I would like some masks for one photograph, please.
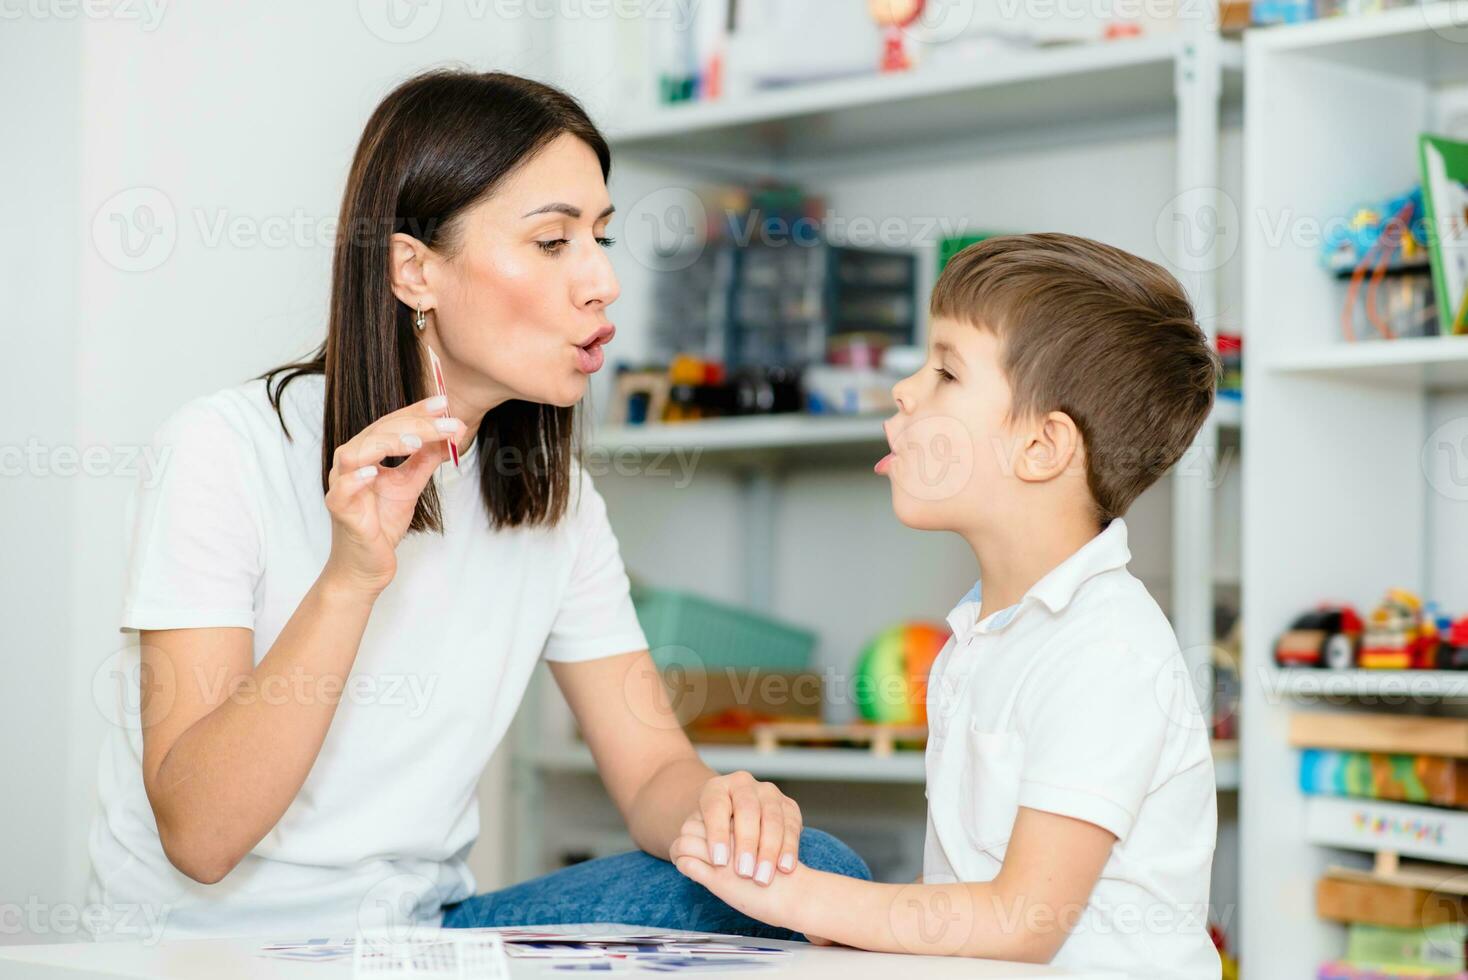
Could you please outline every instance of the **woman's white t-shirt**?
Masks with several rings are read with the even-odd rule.
[[[398,546],[396,578],[378,599],[318,758],[291,806],[244,860],[215,885],[199,884],[173,867],[164,854],[142,780],[142,741],[136,708],[137,665],[119,670],[122,704],[99,761],[99,811],[90,834],[90,904],[110,911],[94,930],[99,938],[253,935],[348,934],[409,915],[436,924],[443,906],[472,895],[477,885],[464,860],[479,832],[476,783],[516,711],[537,660],[582,661],[647,648],[629,597],[627,578],[602,500],[584,471],[575,471],[568,514],[555,528],[492,530],[479,493],[477,451],[473,448],[437,472],[445,534],[411,534]],[[220,627],[252,628],[254,663],[260,663],[324,565],[332,538],[320,477],[324,378],[307,374],[286,385],[282,405],[288,440],[259,380],[194,400],[167,419],[153,437],[163,476],[138,485],[130,502],[131,550],[120,626],[126,630]],[[303,674],[260,698],[314,698],[325,689]]]

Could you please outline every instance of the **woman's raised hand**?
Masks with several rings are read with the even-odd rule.
[[[460,419],[439,417],[447,402],[437,395],[381,417],[335,450],[325,502],[332,519],[331,551],[323,575],[329,574],[350,587],[377,594],[391,582],[396,569],[395,549],[409,527],[419,497],[436,468],[449,458],[448,440],[461,438],[467,428]],[[386,457],[408,457],[396,468],[380,465]]]

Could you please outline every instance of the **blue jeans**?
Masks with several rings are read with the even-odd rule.
[[[587,861],[498,891],[480,894],[444,907],[444,928],[515,926],[607,922],[658,928],[725,933],[767,939],[805,939],[800,934],[754,920],[724,903],[703,887],[682,875],[671,863],[638,851]],[[870,872],[864,861],[844,843],[823,831],[807,828],[802,831],[799,853],[801,863],[820,870],[870,881]]]

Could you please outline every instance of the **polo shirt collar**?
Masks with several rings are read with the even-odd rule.
[[[1123,519],[1115,517],[1106,528],[1035,583],[1015,606],[994,613],[985,620],[985,631],[1001,629],[1012,621],[1026,604],[1033,600],[1043,603],[1053,614],[1065,608],[1085,581],[1103,572],[1124,567],[1131,557],[1127,542],[1127,529]],[[981,582],[977,582],[947,616],[955,637],[961,639],[979,626],[978,617],[981,604]]]

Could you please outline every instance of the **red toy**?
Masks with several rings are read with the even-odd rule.
[[[915,22],[922,14],[925,0],[869,0],[869,12],[878,25],[884,28],[884,47],[881,68],[883,72],[907,71],[913,66],[906,49],[903,29]]]
[[[1357,665],[1357,648],[1362,636],[1363,628],[1360,616],[1350,605],[1335,606],[1325,604],[1297,618],[1276,644],[1275,659],[1281,667],[1328,667],[1332,669],[1347,669]]]

